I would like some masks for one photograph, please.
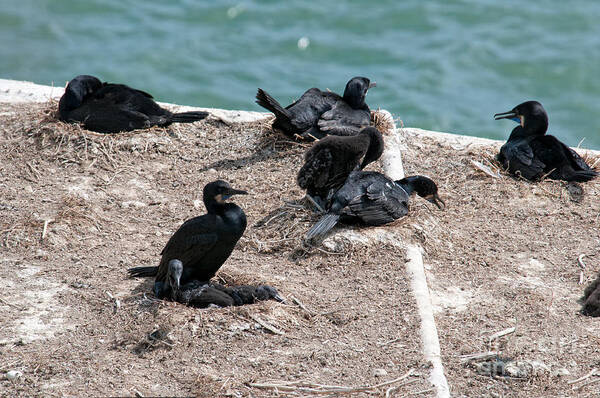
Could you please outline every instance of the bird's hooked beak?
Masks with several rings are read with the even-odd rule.
[[[216,197],[217,201],[221,203],[222,203],[233,196],[234,195],[244,195],[248,194],[247,191],[234,189],[233,188],[229,188],[223,192]]]
[[[278,294],[280,293],[276,293],[273,295],[273,299],[283,304],[287,304],[286,300],[280,295]]]
[[[437,193],[427,195],[424,199],[434,204],[441,210],[445,210],[445,202],[441,199]]]
[[[522,117],[518,115],[516,111],[512,110],[511,111],[500,113],[495,114],[494,117],[495,120],[505,119],[509,119],[521,124],[522,125],[523,124]]]
[[[370,82],[369,86],[367,87],[370,89],[377,86],[376,82]]]

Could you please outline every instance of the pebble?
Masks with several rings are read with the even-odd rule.
[[[9,380],[13,380],[18,378],[22,376],[24,374],[20,371],[16,370],[11,370],[7,372],[6,371],[5,378]]]
[[[388,373],[385,369],[379,368],[377,368],[373,370],[373,375],[376,377],[383,377],[387,375]]]
[[[567,376],[571,374],[569,370],[565,368],[559,368],[552,372],[552,375],[555,376]]]

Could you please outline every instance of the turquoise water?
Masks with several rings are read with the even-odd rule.
[[[78,74],[93,74],[107,81],[122,82],[152,93],[158,100],[199,106],[254,110],[262,110],[254,102],[256,87],[261,87],[286,104],[313,86],[341,92],[349,77],[362,74],[379,83],[368,95],[369,106],[388,109],[408,126],[501,139],[505,139],[514,125],[509,121],[493,121],[493,114],[508,110],[524,100],[535,99],[543,103],[550,116],[550,132],[573,146],[585,137],[583,147],[600,148],[600,2],[586,0],[560,1],[485,0],[435,1],[412,0],[309,2],[299,0],[234,2],[230,1],[38,0],[0,0],[0,77],[61,85]]]

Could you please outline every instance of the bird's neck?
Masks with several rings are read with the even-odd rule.
[[[377,160],[382,155],[383,151],[383,139],[381,135],[374,134],[368,133],[370,134],[362,134],[358,135],[364,138],[368,144],[367,150],[363,159],[360,169],[365,168],[368,164]]]
[[[523,129],[526,133],[526,135],[544,135],[548,128],[548,117],[544,114],[542,115],[538,115],[534,118],[525,119]]]
[[[416,177],[412,176],[410,177],[406,177],[400,180],[396,180],[395,183],[401,187],[409,196],[416,192],[415,189],[415,185]]]
[[[352,108],[355,109],[359,109],[365,107],[366,103],[365,105],[364,97],[356,93],[352,92],[345,91],[343,97],[344,101]]]
[[[245,229],[246,217],[244,212],[240,207],[233,203],[220,203],[216,201],[211,201],[205,204],[207,209],[208,214],[211,214],[219,216],[227,223],[239,224],[243,224]]]

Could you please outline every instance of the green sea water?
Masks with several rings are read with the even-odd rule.
[[[314,2],[295,0],[280,1],[106,0],[0,0],[0,77],[62,86],[77,74],[91,74],[111,82],[122,82],[151,93],[160,101],[199,106],[251,110],[263,110],[253,102],[257,87],[263,88],[286,105],[311,86],[341,92],[347,80],[356,75],[366,76],[379,84],[367,96],[370,108],[387,108],[407,126],[500,139],[505,139],[514,125],[511,121],[493,121],[493,113],[506,111],[524,100],[535,99],[543,103],[550,117],[550,132],[572,146],[584,139],[582,146],[600,149],[600,2],[587,0],[558,1],[476,0],[446,1],[402,0]]]

